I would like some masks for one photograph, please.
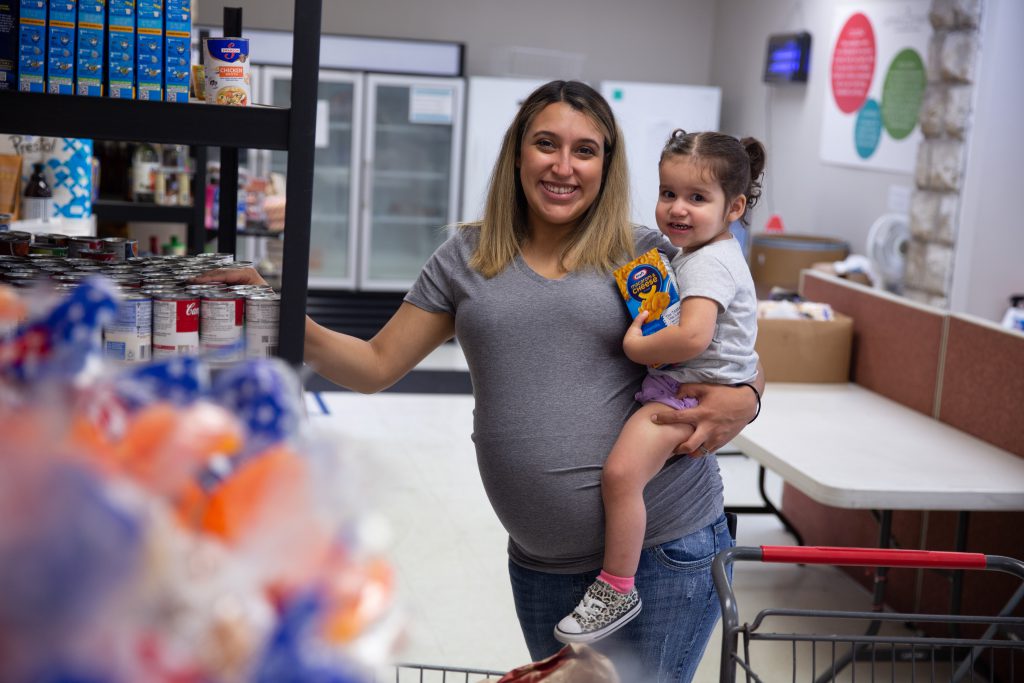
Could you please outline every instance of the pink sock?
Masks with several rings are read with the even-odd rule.
[[[633,576],[627,577],[621,577],[610,574],[603,569],[598,576],[599,579],[607,583],[618,592],[624,594],[630,592],[634,586],[635,581]]]

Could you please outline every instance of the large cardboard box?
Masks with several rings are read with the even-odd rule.
[[[834,320],[824,321],[805,319],[781,319],[763,318],[758,320],[758,332],[755,346],[765,371],[766,381],[773,382],[837,383],[849,381],[851,352],[853,332],[853,320],[849,317],[836,312]]]

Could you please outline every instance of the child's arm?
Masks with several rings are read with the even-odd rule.
[[[718,304],[713,300],[702,297],[688,297],[681,302],[679,325],[667,327],[650,335],[643,336],[641,327],[649,315],[647,311],[641,311],[630,326],[623,340],[623,348],[627,356],[636,363],[647,365],[674,364],[684,362],[698,355],[708,347],[712,340],[718,316]]]

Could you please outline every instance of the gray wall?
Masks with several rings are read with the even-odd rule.
[[[515,75],[545,78],[576,78],[593,82],[608,79],[633,80],[708,85],[715,9],[713,0],[465,0],[323,0],[322,28],[325,33],[451,41],[465,44],[466,75]],[[243,26],[267,29],[291,29],[293,21],[293,1],[231,0],[225,4],[243,7]],[[222,25],[222,4],[198,0],[197,24]],[[529,60],[509,59],[511,47],[553,53]]]

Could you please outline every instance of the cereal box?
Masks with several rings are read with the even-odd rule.
[[[28,92],[45,92],[46,44],[47,5],[46,0],[20,0],[19,39],[18,90]]]
[[[163,99],[163,74],[164,68],[163,47],[164,35],[163,0],[137,0],[137,47],[136,98],[142,100],[154,100],[159,101]]]
[[[48,93],[74,95],[75,41],[76,36],[77,4],[76,0],[50,0],[48,27],[48,60],[46,77]]]
[[[76,95],[100,96],[104,94],[103,71],[105,43],[106,0],[79,0],[78,17],[76,84]]]
[[[108,97],[133,99],[135,95],[134,85],[135,65],[135,0],[108,0],[108,61],[107,69]]]
[[[166,0],[165,17],[165,97],[166,101],[188,102],[189,92],[191,57],[191,0]]]
[[[0,90],[17,90],[18,39],[20,6],[20,0],[0,0]]]
[[[636,318],[642,310],[649,311],[649,317],[642,327],[643,334],[648,335],[671,325],[678,325],[680,317],[680,301],[673,271],[667,257],[656,249],[652,249],[614,271],[614,276],[621,294],[632,317]]]

